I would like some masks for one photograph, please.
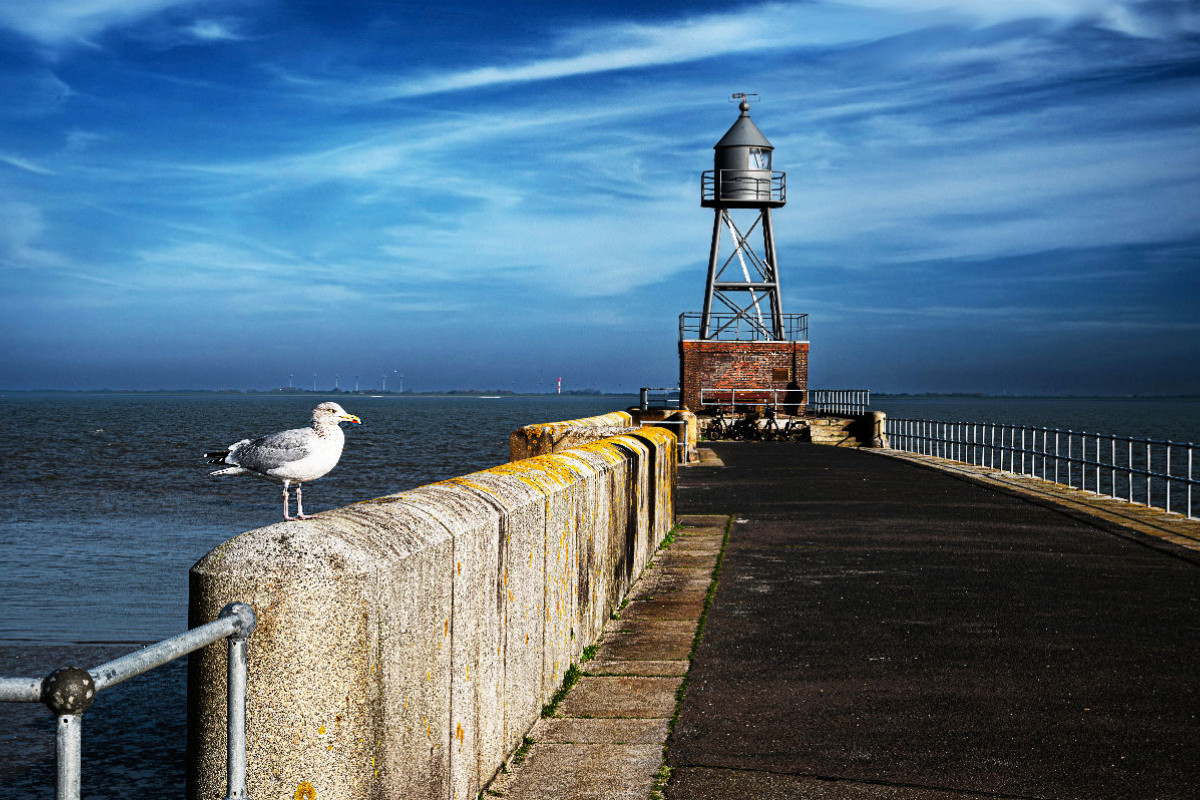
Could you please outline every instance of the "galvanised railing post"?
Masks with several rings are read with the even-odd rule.
[[[40,689],[40,699],[56,717],[56,800],[79,800],[81,777],[81,738],[82,716],[94,701],[97,689],[92,675],[86,670],[76,667],[66,667],[55,671],[45,678]]]
[[[79,800],[81,791],[81,761],[82,755],[81,736],[82,714],[64,714],[57,717],[56,740],[56,800]]]
[[[1015,473],[1015,438],[1016,434],[1015,427],[1011,426],[1005,426],[1008,430],[1008,446],[1006,449],[1009,461],[1009,466],[1007,471]]]
[[[1171,509],[1171,441],[1167,440],[1165,447],[1165,463],[1164,467],[1165,483],[1165,500],[1164,507],[1169,513]]]
[[[1116,473],[1116,436],[1110,437],[1110,490],[1109,497],[1116,498],[1117,487],[1115,475]]]
[[[219,618],[237,617],[242,623],[238,630],[228,637],[227,673],[228,677],[227,718],[227,800],[242,800],[247,797],[245,788],[247,768],[245,727],[246,713],[247,666],[247,641],[256,626],[256,616],[253,608],[244,603],[235,602],[227,605],[220,611]]]
[[[1059,429],[1055,428],[1054,433],[1054,482],[1059,483],[1059,465],[1060,461],[1059,442]]]
[[[1066,459],[1067,473],[1067,486],[1073,486],[1072,481],[1073,455],[1073,433],[1069,429],[1066,431],[1067,441],[1067,455]]]
[[[1149,439],[1146,439],[1146,456],[1145,460],[1146,468],[1146,498],[1145,505],[1149,507],[1151,504],[1152,490],[1151,486],[1152,458],[1151,443]]]
[[[1126,447],[1124,447],[1126,463],[1125,467],[1126,479],[1126,488],[1124,498],[1127,502],[1133,502],[1133,484],[1135,471],[1134,468],[1134,457],[1133,440],[1127,437],[1125,440]]]

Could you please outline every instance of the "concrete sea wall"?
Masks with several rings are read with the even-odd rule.
[[[673,523],[676,440],[667,430],[647,428],[332,511],[308,521],[274,524],[231,539],[210,552],[191,569],[190,623],[210,621],[225,603],[238,599],[254,605],[259,623],[249,642],[248,791],[250,797],[355,800],[367,798],[466,800],[475,796],[514,751],[585,646],[593,642]],[[224,648],[215,645],[191,656],[189,664],[188,796],[194,800],[225,796],[225,683]]]

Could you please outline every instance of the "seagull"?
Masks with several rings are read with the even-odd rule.
[[[211,472],[212,476],[256,475],[283,485],[284,519],[288,521],[312,518],[303,512],[301,484],[324,476],[338,463],[344,444],[344,436],[340,422],[362,424],[358,417],[347,412],[337,403],[327,402],[319,405],[313,410],[311,426],[283,431],[254,439],[242,439],[224,450],[204,454],[211,464],[227,464],[232,466]],[[295,483],[297,516],[289,516],[289,487]]]

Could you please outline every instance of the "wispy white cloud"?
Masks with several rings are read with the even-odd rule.
[[[41,268],[70,266],[70,261],[63,256],[45,247],[42,241],[46,232],[46,222],[40,209],[30,203],[0,198],[0,257],[12,265]]]
[[[1186,0],[839,0],[847,5],[899,13],[920,13],[947,19],[990,25],[1025,19],[1044,19],[1062,23],[1088,22],[1132,36],[1154,38],[1179,36],[1200,30],[1200,8]]]
[[[206,41],[240,41],[246,38],[240,31],[238,23],[233,20],[204,19],[198,20],[186,27],[186,31],[199,40]]]
[[[378,101],[417,97],[493,86],[552,80],[622,70],[667,66],[745,53],[835,47],[882,39],[938,24],[956,24],[970,27],[987,26],[1018,20],[1039,19],[1062,24],[1091,23],[1135,36],[1168,37],[1200,31],[1200,11],[1184,0],[1151,3],[1140,0],[1010,0],[832,0],[828,2],[762,4],[742,7],[731,12],[684,17],[655,24],[622,22],[559,30],[546,44],[547,57],[517,62],[511,60],[461,69],[416,71],[397,78],[379,78],[365,87],[336,85],[340,96],[361,101]],[[292,75],[291,80],[312,86],[313,79]]]
[[[876,12],[865,15],[852,7],[837,7],[818,4],[771,3],[745,7],[729,13],[702,15],[653,24],[623,22],[593,25],[560,31],[545,47],[554,56],[515,64],[492,65],[407,76],[395,81],[383,81],[359,94],[363,100],[381,100],[421,96],[502,84],[540,81],[620,70],[677,64],[747,52],[791,49],[808,46],[828,46],[863,41],[902,32],[910,27],[900,15]]]
[[[55,175],[55,171],[39,165],[33,161],[9,154],[0,153],[0,162],[24,171],[40,175]]]
[[[168,9],[197,5],[202,0],[5,0],[0,6],[0,24],[44,45],[56,46],[72,42],[83,42],[109,29],[133,22]]]

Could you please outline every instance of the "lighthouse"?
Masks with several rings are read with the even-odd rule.
[[[778,405],[801,406],[807,382],[808,348],[807,315],[783,313],[772,211],[786,205],[786,173],[773,169],[774,148],[749,115],[752,95],[736,93],[740,116],[714,146],[713,169],[701,173],[701,207],[713,209],[714,216],[702,312],[684,312],[680,317],[680,382],[683,404],[697,412],[738,399],[739,404]]]

